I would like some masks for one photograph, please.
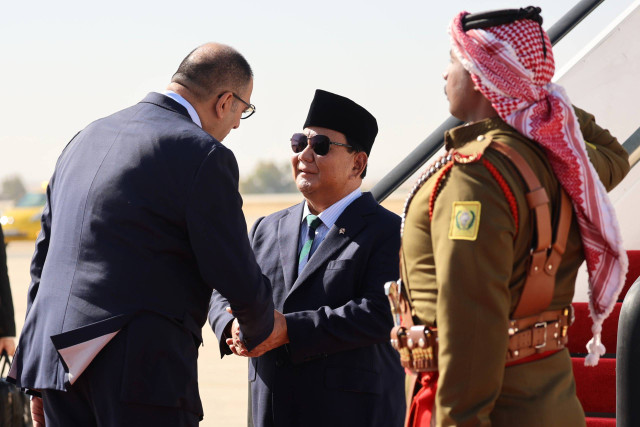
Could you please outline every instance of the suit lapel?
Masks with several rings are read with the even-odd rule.
[[[377,204],[370,193],[363,193],[363,195],[350,204],[340,216],[327,234],[325,238],[313,254],[301,273],[295,281],[289,295],[302,286],[305,282],[313,273],[324,265],[357,236],[358,233],[365,227],[366,223],[364,217],[369,213],[374,210]]]
[[[291,289],[296,279],[297,271],[297,251],[303,206],[303,202],[288,209],[288,213],[279,220],[278,231],[278,239],[280,259],[280,263],[283,269],[285,285],[288,292]]]

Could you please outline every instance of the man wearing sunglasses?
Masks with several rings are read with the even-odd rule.
[[[257,427],[280,426],[402,426],[404,413],[403,376],[397,355],[388,342],[388,334],[393,324],[383,287],[384,283],[398,275],[399,217],[378,205],[370,193],[362,193],[360,187],[377,130],[376,120],[368,111],[347,98],[317,89],[301,134],[295,133],[291,138],[293,174],[298,188],[305,200],[299,204],[258,220],[249,235],[260,266],[272,283],[275,306],[286,318],[286,329],[274,349],[250,360],[249,371],[253,425]],[[224,309],[228,304],[221,295],[214,293],[209,320],[220,340],[222,354],[259,355],[235,345],[232,335],[237,323]]]
[[[76,135],[61,154],[47,192],[47,201],[32,263],[27,315],[9,377],[18,385],[43,394],[33,400],[34,419],[49,426],[197,426],[203,415],[197,380],[197,357],[212,288],[224,293],[242,324],[243,343],[252,349],[270,335],[275,323],[270,283],[260,272],[248,240],[238,187],[238,167],[233,153],[220,142],[256,109],[249,103],[253,86],[252,70],[243,56],[228,46],[211,43],[197,48],[183,60],[164,93],[151,93],[138,104],[92,123]]]

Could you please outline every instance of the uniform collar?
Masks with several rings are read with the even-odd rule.
[[[454,148],[459,148],[471,141],[475,140],[478,136],[483,135],[493,130],[499,129],[502,130],[515,131],[513,128],[503,121],[500,117],[497,116],[476,122],[469,123],[456,127],[445,132],[445,145],[447,150]]]

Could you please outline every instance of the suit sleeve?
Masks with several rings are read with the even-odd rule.
[[[384,342],[388,340],[389,332],[394,326],[387,298],[384,292],[384,283],[391,280],[396,280],[398,276],[398,256],[400,244],[399,229],[399,222],[394,222],[377,228],[375,232],[386,231],[378,241],[371,245],[373,249],[368,259],[363,260],[362,292],[342,306],[336,307],[323,306],[315,310],[302,311],[285,314],[290,342],[288,345],[291,358],[295,364],[329,354]]]
[[[598,174],[607,191],[611,191],[626,175],[630,171],[629,156],[627,152],[617,140],[607,129],[603,129],[597,124],[593,115],[576,107],[574,107],[584,139],[587,144],[586,148],[590,160]]]
[[[244,216],[241,209],[242,200],[238,192],[238,170],[234,155],[225,147],[216,144],[201,165],[190,191],[187,208],[187,226],[190,240],[203,279],[226,299],[240,323],[242,336],[247,348],[251,350],[269,336],[273,328],[274,318],[271,286],[269,282],[262,274],[249,244]]]
[[[431,230],[438,294],[436,312],[439,343],[439,375],[436,403],[437,425],[490,425],[489,416],[501,390],[508,343],[507,333],[511,300],[509,286],[514,256],[513,241],[515,225],[503,193],[486,168],[480,163],[453,167],[437,199],[431,224]],[[478,230],[475,240],[451,239],[450,231],[456,224],[452,214],[454,202],[478,202],[480,207],[476,214]]]
[[[6,248],[4,242],[4,237],[1,226],[0,229],[0,338],[5,337],[16,337],[16,331],[12,296],[7,266]]]
[[[219,342],[219,346],[221,357],[232,354],[232,352],[226,344],[226,339],[229,338],[229,329],[235,317],[226,311],[226,307],[229,307],[229,303],[225,297],[221,295],[218,291],[214,289],[212,295],[209,306],[209,311],[208,316],[210,324]],[[264,216],[256,221],[249,234],[250,241],[253,242],[254,235],[257,227],[264,218]]]
[[[48,252],[51,233],[52,216],[51,207],[51,198],[52,188],[54,184],[55,173],[48,184],[46,193],[47,199],[43,211],[41,219],[41,230],[35,243],[35,249],[30,268],[31,281],[29,286],[27,298],[27,308],[26,313],[28,314],[38,292],[40,283],[41,275]]]
[[[27,307],[26,314],[28,314],[38,292],[43,268],[48,252],[51,234],[52,220],[52,209],[51,207],[53,187],[56,179],[55,171],[47,185],[46,194],[46,201],[41,218],[41,230],[35,242],[35,249],[30,268],[31,281],[29,287],[27,297]],[[67,151],[68,148],[81,132],[77,132],[66,145],[57,162],[56,169],[57,170],[59,163]]]

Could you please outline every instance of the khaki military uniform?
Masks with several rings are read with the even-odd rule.
[[[454,165],[447,173],[435,173],[416,193],[407,211],[404,227],[402,277],[408,287],[415,312],[414,322],[437,326],[439,338],[439,377],[435,409],[437,425],[566,426],[584,425],[584,413],[576,396],[570,356],[566,349],[541,360],[505,367],[508,342],[508,322],[522,292],[534,231],[531,213],[525,199],[525,184],[511,162],[488,145],[491,140],[497,140],[517,150],[530,165],[549,195],[553,219],[557,219],[560,197],[560,186],[541,147],[496,117],[450,130],[445,134],[446,146],[467,154],[481,153],[504,178],[515,197],[518,215],[518,227],[502,188],[482,161]],[[628,155],[614,137],[596,125],[592,116],[576,108],[590,159],[608,191],[618,184],[629,170]],[[548,310],[561,309],[571,303],[578,269],[584,259],[577,221],[574,215],[564,256],[557,272],[554,295]],[[440,184],[430,220],[429,204],[436,182]]]

